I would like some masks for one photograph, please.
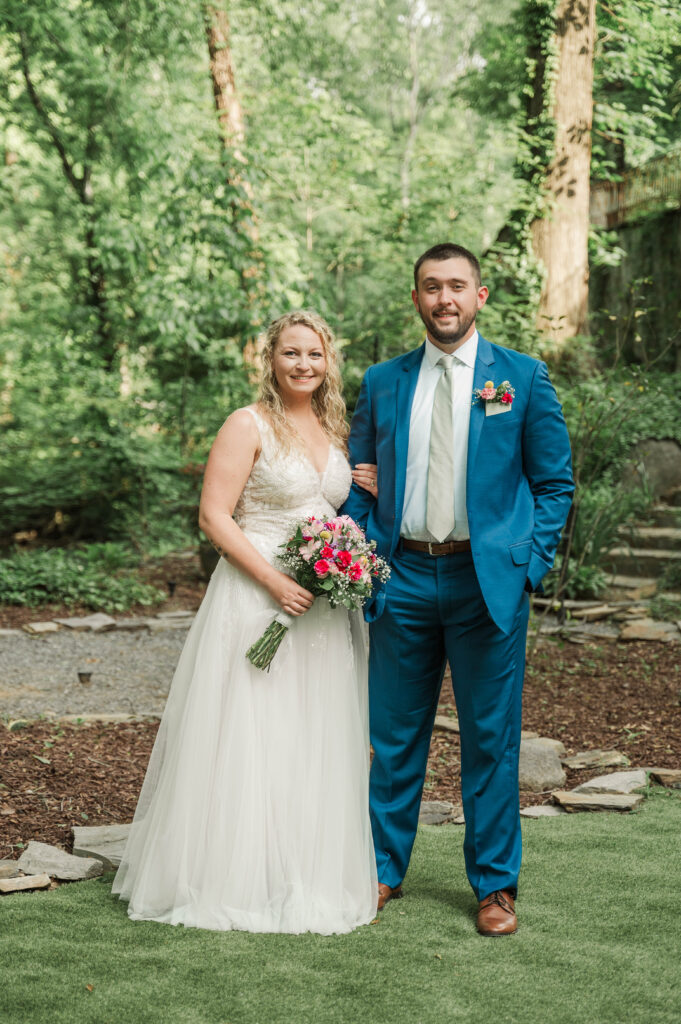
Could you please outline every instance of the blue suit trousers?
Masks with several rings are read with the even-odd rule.
[[[468,878],[478,900],[501,888],[516,892],[521,859],[518,778],[522,693],[529,600],[525,593],[510,633],[503,633],[491,619],[482,596],[470,551],[437,557],[400,548],[393,555],[384,613],[370,628],[370,706],[371,740],[374,750],[370,781],[370,807],[379,881],[394,887],[401,883],[407,869],[415,836],[432,731],[445,665],[449,661],[460,726],[462,796],[465,821],[464,854]]]

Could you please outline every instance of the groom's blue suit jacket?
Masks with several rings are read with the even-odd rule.
[[[467,509],[474,566],[489,613],[503,632],[510,632],[528,579],[534,591],[551,566],[570,506],[573,487],[569,438],[560,405],[544,363],[523,354],[494,345],[479,336],[473,388],[482,388],[489,379],[497,386],[507,380],[516,392],[510,411],[487,417],[482,402],[471,404],[467,468]],[[377,552],[390,560],[399,542],[405,487],[411,407],[424,351],[424,347],[371,367],[365,374],[352,424],[349,446],[351,463],[376,463],[378,467],[378,499],[354,484],[342,511],[352,517],[377,544]],[[380,589],[364,609],[369,622],[382,614],[386,594]]]

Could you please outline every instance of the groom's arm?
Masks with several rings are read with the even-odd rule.
[[[376,464],[376,438],[371,399],[370,369],[363,378],[358,400],[352,420],[349,441],[349,460],[353,468],[359,463]],[[368,515],[377,500],[367,491],[353,483],[349,494],[340,511],[354,519],[362,529],[366,531]]]
[[[574,487],[572,474],[570,440],[560,404],[544,363],[538,363],[533,378],[522,440],[524,469],[535,502],[535,519],[532,550],[528,571],[528,583],[534,591],[553,563],[560,538],[571,504]]]

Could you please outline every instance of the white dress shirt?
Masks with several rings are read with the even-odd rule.
[[[434,541],[426,526],[426,508],[431,420],[435,388],[444,369],[436,364],[444,353],[427,338],[411,411],[405,493],[400,535],[413,540]],[[452,447],[454,463],[454,504],[455,526],[447,539],[463,540],[470,538],[466,508],[466,477],[469,424],[473,393],[474,369],[478,344],[478,334],[476,330],[469,339],[453,353],[452,380]]]

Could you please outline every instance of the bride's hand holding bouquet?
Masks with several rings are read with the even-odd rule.
[[[367,540],[363,532],[349,516],[338,516],[331,519],[309,518],[296,526],[293,534],[282,546],[278,560],[298,584],[314,595],[326,597],[332,607],[343,606],[350,610],[359,610],[371,594],[374,581],[385,582],[391,574],[387,563],[375,554],[375,542]],[[288,628],[295,619],[284,611],[278,613],[260,638],[248,650],[246,656],[254,666],[263,669],[268,668]]]

